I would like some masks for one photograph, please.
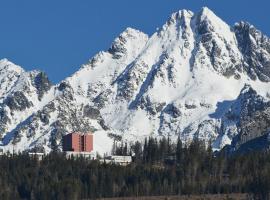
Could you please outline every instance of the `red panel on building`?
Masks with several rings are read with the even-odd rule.
[[[93,135],[90,133],[85,133],[76,132],[65,135],[63,138],[63,151],[67,151],[84,152],[89,152],[93,151]]]

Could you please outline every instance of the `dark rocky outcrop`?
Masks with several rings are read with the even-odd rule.
[[[34,84],[37,89],[38,97],[39,100],[41,100],[44,94],[51,88],[52,84],[49,80],[47,76],[44,72],[39,72],[41,73],[38,73],[34,79]]]
[[[21,111],[27,109],[25,108],[29,108],[33,105],[31,101],[28,100],[23,92],[24,91],[16,91],[11,95],[7,97],[4,103],[12,110],[19,110]]]
[[[234,30],[236,35],[240,51],[241,51],[244,57],[243,64],[245,70],[254,81],[257,78],[265,82],[270,82],[270,39],[259,31],[253,26],[248,23],[244,22],[240,22],[234,26]]]

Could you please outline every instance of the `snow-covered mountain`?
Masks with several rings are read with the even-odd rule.
[[[230,143],[236,148],[247,142],[264,135],[268,134],[270,127],[270,102],[270,39],[251,25],[245,22],[240,22],[231,27],[223,21],[207,8],[203,8],[196,14],[190,11],[184,10],[174,13],[160,29],[150,37],[140,31],[128,28],[116,38],[108,50],[100,52],[86,63],[74,74],[56,85],[52,85],[44,73],[37,71],[26,72],[20,67],[4,59],[0,61],[0,133],[2,137],[2,147],[6,150],[16,150],[20,151],[33,148],[41,148],[49,151],[54,148],[61,148],[61,140],[62,136],[72,131],[92,131],[94,135],[94,148],[101,153],[110,152],[114,138],[132,142],[148,136],[163,137],[168,135],[175,140],[179,135],[184,142],[189,142],[195,138],[211,141],[214,149],[220,149]]]

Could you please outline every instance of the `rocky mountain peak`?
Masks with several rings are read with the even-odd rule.
[[[221,20],[212,10],[207,7],[202,7],[200,11],[199,10],[198,15],[202,18],[209,18],[207,19],[211,18],[213,19],[215,18],[219,18],[217,19]]]
[[[0,62],[0,71],[4,71],[2,70],[9,71],[14,71],[18,73],[20,73],[24,71],[20,66],[16,65],[7,59],[5,58],[3,59],[1,59]]]
[[[7,96],[14,87],[21,76],[24,72],[24,70],[19,66],[11,62],[6,59],[2,59],[1,61],[0,59],[0,102]]]
[[[235,23],[234,30],[237,39],[239,48],[243,56],[243,63],[245,71],[249,74],[250,77],[254,80],[258,79],[264,82],[270,82],[270,40],[267,36],[263,34],[252,25],[246,22]]]
[[[216,32],[220,34],[226,34],[228,31],[229,26],[212,11],[208,8],[207,7],[203,7],[196,15],[196,23],[198,27],[198,31],[201,35],[202,34],[213,32]],[[225,32],[221,33],[225,30],[227,31]]]
[[[121,58],[125,55],[125,56],[128,54],[133,53],[135,52],[129,52],[132,47],[133,46],[137,43],[146,43],[148,39],[148,35],[142,32],[132,28],[128,28],[120,34],[114,41],[108,51],[108,52],[112,54],[114,58],[120,59]]]
[[[184,10],[179,10],[178,12],[174,12],[167,21],[166,24],[171,25],[182,21],[186,21],[186,19],[190,18],[194,15],[192,11],[183,9]]]

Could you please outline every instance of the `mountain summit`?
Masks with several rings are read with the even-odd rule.
[[[107,51],[101,51],[75,73],[56,85],[52,85],[45,74],[39,71],[26,72],[21,68],[6,60],[0,60],[0,134],[2,138],[1,144],[3,149],[20,151],[35,148],[47,151],[57,148],[61,149],[61,139],[63,135],[73,131],[92,131],[94,135],[94,148],[101,153],[109,152],[115,139],[131,142],[141,140],[150,135],[158,138],[170,136],[173,140],[180,136],[183,142],[187,143],[196,138],[211,142],[213,148],[218,150],[229,144],[235,149],[240,148],[243,144],[268,134],[270,126],[269,116],[270,112],[269,94],[270,90],[270,39],[248,23],[242,22],[235,24],[232,28],[206,7],[196,14],[185,9],[172,14],[165,24],[155,33],[150,37],[140,31],[128,28],[115,39]]]

